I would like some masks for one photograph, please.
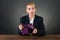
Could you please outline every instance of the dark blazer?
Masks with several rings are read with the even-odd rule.
[[[38,31],[37,34],[32,34],[35,35],[39,35],[37,36],[44,35],[45,35],[45,30],[43,22],[43,18],[40,16],[35,15],[35,17],[33,23],[34,28],[37,28]],[[22,17],[21,16],[19,26],[20,24],[20,23],[25,24],[29,24],[30,23],[29,18],[29,16],[27,15]],[[20,30],[19,29],[18,27],[18,34],[21,35],[22,35]],[[31,31],[31,30],[30,29],[30,31]]]

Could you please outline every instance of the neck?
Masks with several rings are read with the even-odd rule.
[[[35,17],[35,15],[29,15],[29,19],[31,19]]]

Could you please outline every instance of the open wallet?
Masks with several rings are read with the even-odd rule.
[[[34,27],[32,24],[22,24],[24,28],[22,31],[22,35],[29,34],[30,34],[29,29],[32,29],[33,31]]]

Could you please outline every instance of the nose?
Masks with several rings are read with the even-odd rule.
[[[32,7],[30,11],[33,12],[33,11]]]

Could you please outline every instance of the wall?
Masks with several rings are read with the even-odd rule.
[[[43,17],[44,18],[44,22],[46,33],[47,34],[60,34],[60,0],[0,0],[0,34],[17,34],[17,28],[20,20],[19,20],[21,16],[23,16],[27,14],[25,11],[25,7],[28,2],[32,2],[36,3],[37,9],[37,13],[36,14]]]

